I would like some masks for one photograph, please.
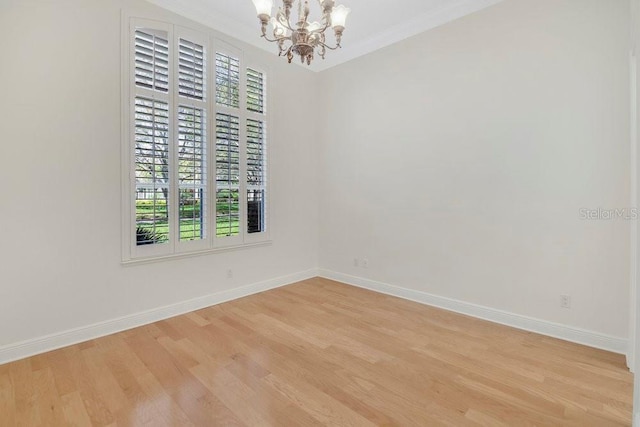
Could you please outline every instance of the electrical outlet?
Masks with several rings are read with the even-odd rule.
[[[568,295],[561,295],[560,302],[560,306],[563,308],[567,308],[567,309],[571,307],[571,297]]]
[[[233,278],[233,271],[232,269],[228,269],[227,272],[227,278],[229,279]]]
[[[368,269],[369,264],[369,260],[366,258],[362,260],[362,267],[366,269],[367,267]]]

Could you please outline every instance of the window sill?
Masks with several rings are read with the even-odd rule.
[[[197,251],[167,255],[130,259],[121,261],[121,265],[126,266],[131,266],[154,263],[158,262],[175,260],[200,256],[211,254],[234,251],[238,250],[268,246],[272,245],[273,241],[271,240],[266,240],[266,241],[215,248]]]

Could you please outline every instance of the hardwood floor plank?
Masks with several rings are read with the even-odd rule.
[[[382,426],[631,426],[633,377],[625,367],[623,356],[516,329],[319,278],[306,281],[258,294],[20,361],[0,366],[0,426],[319,426],[323,425]]]
[[[100,371],[92,370],[87,367],[87,363],[82,353],[85,349],[89,350],[95,347],[94,345],[87,346],[78,345],[67,348],[66,353],[70,361],[71,374],[77,387],[92,425],[105,425],[113,423],[116,420],[105,402],[107,396],[102,395],[98,383],[103,381]],[[90,375],[91,370],[96,374]],[[88,363],[93,363],[90,359]]]
[[[269,384],[280,393],[288,399],[295,403],[319,421],[326,425],[357,426],[367,427],[376,425],[340,402],[336,400],[310,385],[304,381],[296,380],[290,376],[285,379],[273,374],[271,374],[263,380]]]
[[[321,423],[293,402],[289,400],[263,380],[270,372],[263,369],[245,369],[246,362],[229,364],[226,368],[241,381],[249,387],[255,392],[254,400],[248,404],[261,407],[263,411],[269,413],[271,417],[271,425],[319,426],[324,425]],[[241,355],[246,358],[246,355]]]
[[[79,392],[76,391],[62,396],[63,411],[65,416],[65,421],[68,426],[79,427],[90,427],[92,424],[81,397]]]
[[[51,367],[57,391],[60,396],[63,396],[75,392],[77,389],[77,385],[74,380],[67,353],[64,349],[48,352],[46,355],[47,359],[47,366]]]
[[[64,421],[63,405],[60,397],[56,389],[54,377],[50,368],[46,368],[33,372],[34,386],[36,394],[36,398],[40,409],[40,418],[43,425],[62,425]]]
[[[30,359],[26,359],[10,364],[10,376],[15,402],[15,423],[19,426],[24,426],[41,425],[40,410],[37,400],[38,396],[34,384]]]
[[[16,411],[14,390],[8,370],[0,373],[0,427],[7,427],[16,425]]]
[[[147,399],[136,406],[136,412],[131,416],[132,425],[143,421],[147,413],[155,413],[154,421],[148,424],[152,426],[183,426],[187,427],[196,425],[189,418],[185,413],[180,405],[168,394],[153,374],[149,373],[135,378],[140,385],[141,389],[145,392]]]

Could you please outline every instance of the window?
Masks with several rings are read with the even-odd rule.
[[[162,257],[268,241],[268,208],[266,74],[254,65],[245,66],[243,53],[209,36],[168,24],[131,19],[127,48],[129,52],[127,135],[125,164],[128,171],[125,199],[126,235],[125,261],[146,258]]]

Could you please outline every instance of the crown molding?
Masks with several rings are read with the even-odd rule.
[[[340,50],[330,52],[325,60],[318,58],[309,67],[293,61],[306,69],[317,72],[323,71],[413,36],[445,24],[498,3],[505,0],[460,0],[449,3],[445,6],[414,17],[408,21],[384,30],[362,40],[349,44],[348,39],[348,29],[345,33],[345,47]],[[254,27],[224,15],[217,11],[203,7],[195,2],[186,2],[178,0],[146,0],[149,2],[178,14],[263,50],[276,54],[273,44],[265,42],[260,36],[258,21]]]
[[[352,44],[345,43],[346,47],[341,50],[329,53],[326,60],[318,60],[314,71],[322,71],[391,45],[416,35],[440,26],[498,3],[505,0],[461,0],[448,4],[444,7],[436,9],[415,17],[410,20],[377,33],[372,36]],[[344,38],[348,39],[346,30]]]
[[[225,15],[214,9],[203,7],[199,2],[187,2],[179,0],[146,0],[146,1],[204,25],[239,40],[263,50],[271,51],[270,47],[274,47],[269,43],[266,43],[260,36],[260,27],[256,17],[256,26],[251,26]]]

